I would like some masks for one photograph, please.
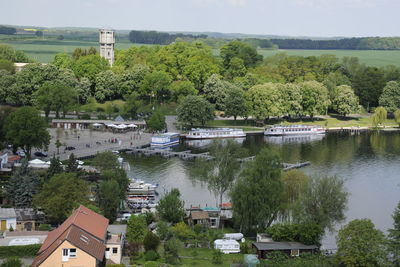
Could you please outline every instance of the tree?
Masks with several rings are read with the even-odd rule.
[[[374,224],[368,219],[355,219],[339,230],[337,238],[337,244],[338,248],[337,255],[340,262],[345,266],[363,266],[367,267],[371,266],[386,266],[387,262],[387,258],[386,241],[383,233],[375,228]]]
[[[318,82],[314,81],[304,82],[299,84],[301,88],[302,96],[302,103],[301,101],[302,106],[303,114],[309,115],[312,119],[314,115],[321,114],[325,114],[330,103],[329,98],[328,91],[326,87],[322,84]]]
[[[400,109],[399,109],[395,111],[394,114],[394,118],[396,123],[399,124],[399,128],[400,126]]]
[[[147,233],[147,226],[145,218],[142,214],[138,216],[130,216],[127,227],[127,239],[129,242],[138,243],[143,243],[145,237]]]
[[[341,222],[346,218],[344,213],[347,207],[348,198],[348,194],[345,190],[344,185],[344,180],[335,176],[331,177],[325,176],[320,177],[314,177],[310,179],[304,194],[301,195],[300,200],[299,209],[294,212],[294,221],[299,221],[316,223],[323,229],[327,228],[332,231],[335,224]]]
[[[60,160],[53,155],[52,159],[50,161],[50,165],[46,172],[46,179],[47,181],[52,177],[57,174],[61,173],[64,171],[61,165],[61,164]]]
[[[152,232],[150,231],[148,231],[145,236],[143,241],[144,247],[146,251],[152,250],[157,251],[157,249],[160,243],[160,241],[159,237]]]
[[[125,103],[123,109],[125,115],[132,119],[136,119],[137,117],[137,113],[139,109],[142,105],[142,100],[141,102],[138,98],[139,96],[136,92],[132,92],[131,94],[125,97]]]
[[[147,125],[150,130],[155,131],[160,131],[164,129],[165,129],[165,117],[160,111],[156,110],[157,111],[154,111],[150,117],[146,122]]]
[[[176,102],[178,102],[188,95],[196,95],[198,94],[198,90],[196,89],[195,88],[192,82],[188,81],[176,81],[171,84],[172,100]]]
[[[335,111],[344,116],[348,115],[349,114],[354,113],[359,111],[359,103],[358,98],[354,93],[353,89],[350,86],[346,85],[337,86],[334,94],[335,95],[332,101],[332,106]]]
[[[394,221],[392,229],[389,229],[389,236],[388,234],[389,240],[389,250],[391,253],[391,258],[392,264],[393,262],[395,266],[400,266],[400,201],[394,212],[392,217]]]
[[[120,95],[119,87],[118,78],[116,74],[110,70],[106,70],[99,73],[96,75],[95,83],[96,81],[95,95],[94,95],[97,100],[101,102],[112,99]]]
[[[324,230],[317,224],[313,223],[302,223],[298,224],[290,223],[283,224],[279,223],[271,226],[266,229],[266,232],[271,236],[274,241],[293,241],[298,242],[309,245],[320,245],[321,240],[324,234]]]
[[[243,154],[240,145],[230,139],[225,143],[218,141],[214,141],[211,146],[210,151],[210,155],[214,157],[214,159],[210,161],[205,161],[197,162],[197,175],[199,180],[205,182],[208,186],[209,190],[213,192],[219,201],[218,204],[222,203],[223,195],[229,191],[238,175],[240,171],[241,164],[239,163],[238,158]]]
[[[141,96],[151,100],[154,96],[156,101],[156,102],[160,103],[169,99],[171,94],[170,87],[171,82],[171,78],[169,74],[163,71],[153,71],[153,72],[146,74],[140,86],[140,92],[139,90]]]
[[[240,226],[241,230],[247,233],[257,229],[258,228],[262,229],[266,226],[269,226],[277,217],[281,201],[283,189],[281,178],[282,163],[280,158],[276,153],[264,148],[260,152],[252,162],[249,162],[240,175],[231,192],[234,220]]]
[[[48,146],[50,141],[50,136],[46,128],[46,124],[44,120],[36,109],[32,107],[21,107],[12,113],[8,116],[5,122],[5,132],[6,140],[15,148],[20,147],[24,150],[28,157],[30,157],[31,149],[34,148],[44,148]]]
[[[43,210],[47,217],[54,222],[58,222],[59,223],[63,221],[70,215],[72,211],[80,205],[84,205],[89,204],[89,188],[85,181],[78,179],[74,173],[61,173],[52,177],[48,182],[44,184],[42,189],[39,194],[35,195],[34,200],[34,204],[38,207]]]
[[[176,238],[171,238],[164,243],[164,254],[166,262],[170,264],[177,264],[179,261],[179,250],[182,246],[182,243]]]
[[[59,113],[62,112],[64,117],[68,111],[72,110],[75,105],[76,105],[77,101],[77,93],[74,88],[69,86],[61,81],[54,81],[47,85],[51,87],[50,91],[51,109],[55,111],[56,115],[56,118],[59,118]]]
[[[225,69],[229,69],[235,62],[236,59],[241,59],[243,63],[244,67],[248,68],[249,67],[254,67],[257,63],[261,62],[263,57],[257,53],[256,49],[248,44],[240,41],[234,40],[221,47],[220,51],[220,55],[223,61],[223,66],[224,64]]]
[[[126,195],[126,190],[128,186],[130,181],[124,169],[123,169],[119,167],[118,168],[110,169],[103,169],[101,172],[101,178],[106,181],[111,180],[113,180],[117,182],[119,186],[119,196],[120,200],[124,200]]]
[[[79,165],[77,159],[75,157],[74,153],[71,153],[68,160],[65,170],[65,172],[70,173],[77,173],[79,171],[78,167]]]
[[[299,207],[300,201],[306,192],[310,179],[308,175],[297,169],[295,169],[284,172],[282,176],[283,189],[282,204],[281,202],[280,220],[285,221],[292,222],[294,218],[293,219],[293,215]]]
[[[52,89],[53,87],[51,82],[45,82],[35,93],[35,103],[37,107],[38,108],[44,111],[46,119],[47,119],[49,115],[52,108],[53,103],[52,98]]]
[[[120,165],[118,161],[117,156],[110,151],[106,151],[104,152],[98,153],[94,159],[92,165],[100,169],[100,171],[108,170],[112,170],[116,169],[120,167]]]
[[[0,267],[21,267],[23,266],[23,262],[17,257],[8,257],[10,258],[6,258],[0,265]]]
[[[282,103],[283,107],[283,113],[288,115],[289,117],[292,116],[297,116],[302,113],[302,94],[300,86],[296,84],[291,83],[287,83],[285,84],[278,84],[277,86],[281,93],[283,99]]]
[[[15,67],[13,62],[9,60],[1,59],[0,60],[0,70],[5,70],[10,73],[12,74],[15,73]]]
[[[387,112],[385,108],[383,107],[377,107],[372,117],[372,125],[373,123],[374,127],[378,127],[380,125],[384,123],[387,118]]]
[[[133,93],[134,92],[138,93],[141,83],[146,75],[150,72],[149,66],[140,64],[135,64],[134,66],[123,72],[119,79],[119,85],[121,92],[122,95],[129,95]]]
[[[73,65],[73,61],[70,55],[66,53],[59,53],[54,56],[54,59],[52,63],[53,64],[59,68],[70,69],[71,69]]]
[[[178,121],[184,124],[192,126],[200,124],[204,126],[206,122],[213,119],[215,115],[214,114],[214,108],[212,104],[211,104],[201,96],[191,96],[189,95],[183,99],[180,105],[177,110],[178,116]]]
[[[82,56],[77,59],[73,65],[73,70],[75,74],[78,78],[86,77],[87,78],[93,83],[95,82],[96,76],[99,73],[108,69],[108,61],[98,55],[89,55],[85,56]]]
[[[91,95],[91,83],[89,79],[85,77],[84,77],[80,79],[75,87],[76,92],[78,95],[78,103],[81,104],[86,104],[89,99]]]
[[[400,108],[400,86],[399,82],[393,81],[389,81],[383,89],[383,91],[379,99],[379,105],[383,107],[389,112],[393,112],[399,108]]]
[[[247,107],[244,92],[241,88],[235,88],[227,92],[227,96],[225,100],[225,116],[233,116],[235,121],[239,115],[243,117],[247,116]]]
[[[6,141],[5,134],[6,136],[5,127],[5,123],[6,119],[11,113],[15,111],[15,108],[8,106],[0,106],[0,149],[6,145]]]
[[[114,180],[107,180],[100,183],[99,189],[96,196],[96,201],[104,216],[110,220],[110,223],[113,223],[117,217],[117,214],[120,202],[120,188],[118,182]]]
[[[232,90],[238,89],[235,85],[227,81],[225,81],[221,80],[217,74],[214,74],[209,77],[205,83],[203,90],[204,93],[206,98],[210,103],[215,104],[217,109],[220,110],[225,110],[225,103],[227,96],[228,92]]]
[[[283,99],[281,93],[276,84],[270,83],[264,83],[266,84],[258,85],[254,86],[246,92],[246,97],[248,105],[249,113],[253,116],[258,119],[264,119],[271,116],[283,116]]]
[[[180,193],[178,189],[174,188],[161,198],[158,204],[157,208],[157,212],[159,213],[161,220],[164,220],[168,222],[175,223],[182,221],[185,215],[184,207],[184,203],[180,198]]]
[[[8,197],[17,208],[25,208],[32,207],[32,201],[35,194],[39,192],[40,188],[40,178],[29,166],[28,160],[24,159],[21,166],[13,175],[8,182],[5,187],[6,193]]]

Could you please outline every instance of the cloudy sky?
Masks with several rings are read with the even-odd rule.
[[[14,0],[10,1],[0,0],[1,7],[0,14],[0,24],[47,26],[106,27],[131,30],[190,31],[209,31],[233,33],[269,34],[297,36],[319,36],[323,37],[342,36],[400,36],[400,0]]]

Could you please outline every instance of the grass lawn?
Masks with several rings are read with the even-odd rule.
[[[188,267],[192,266],[207,267],[229,267],[232,263],[240,261],[242,262],[245,254],[222,254],[222,264],[211,264],[213,250],[205,248],[195,248],[197,249],[189,248],[184,248],[179,250],[179,254],[181,262],[180,266]],[[139,259],[134,261],[135,264],[142,264],[142,265],[146,262],[143,256]],[[160,263],[165,263],[165,260],[162,258],[156,262]],[[193,257],[193,251],[197,251],[197,256]],[[162,257],[162,253],[160,250],[159,252]]]

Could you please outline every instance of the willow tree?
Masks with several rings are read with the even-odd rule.
[[[282,163],[278,154],[266,148],[264,148],[256,157],[254,161],[249,162],[240,175],[232,190],[231,195],[233,210],[233,216],[236,223],[240,226],[241,230],[248,233],[258,229],[263,229],[271,224],[277,217],[281,204],[283,189],[281,178],[282,167]]]
[[[380,125],[384,123],[387,117],[387,112],[385,108],[383,107],[377,107],[372,117],[372,123],[374,127],[378,127]]]
[[[209,161],[201,160],[197,161],[195,171],[193,174],[197,179],[207,184],[209,190],[214,193],[218,201],[217,205],[222,203],[223,197],[231,188],[240,171],[241,164],[237,159],[244,156],[246,152],[239,144],[232,140],[228,140],[225,142],[219,140],[213,142],[210,149],[210,155],[214,157],[214,159]]]

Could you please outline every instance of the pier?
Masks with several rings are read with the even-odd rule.
[[[189,150],[178,152],[173,151],[169,150],[149,148],[133,148],[125,150],[125,153],[130,154],[141,154],[147,156],[151,156],[158,155],[167,158],[178,157],[185,160],[200,159],[208,160],[212,160],[215,158],[209,154],[209,152],[200,153],[196,154],[193,153]],[[305,167],[311,164],[308,160],[307,162],[293,163],[283,163],[283,170],[286,171],[299,168]],[[250,157],[238,159],[239,162],[247,162],[255,159],[255,155]]]

